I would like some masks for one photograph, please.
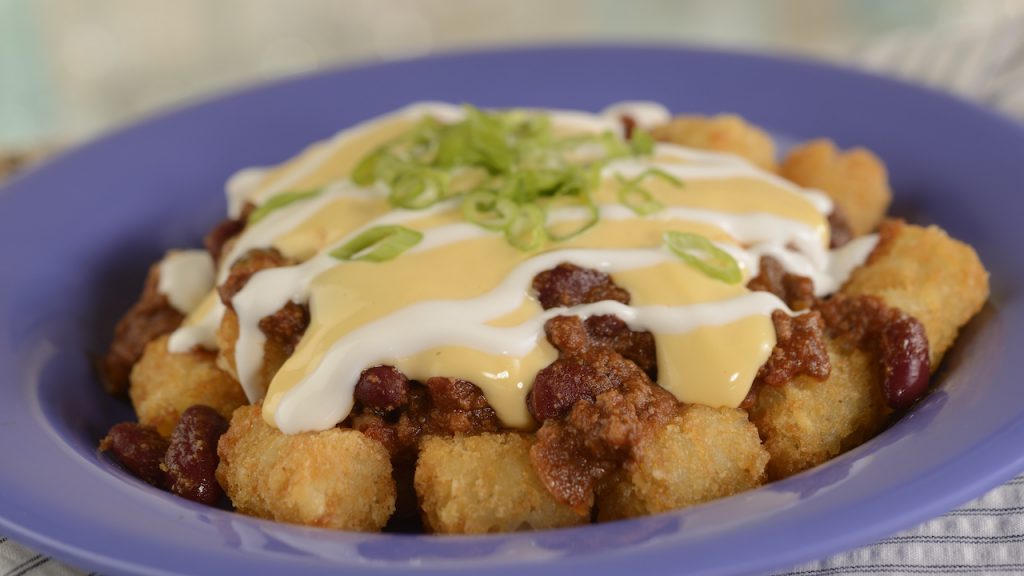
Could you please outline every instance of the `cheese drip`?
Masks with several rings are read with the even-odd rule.
[[[448,123],[461,118],[461,108],[438,104],[419,104],[345,131],[277,168],[244,171],[229,189],[233,211],[248,201],[258,205],[280,192],[324,188],[319,196],[283,207],[247,228],[221,263],[217,281],[225,280],[232,262],[254,247],[273,247],[303,263],[256,273],[232,301],[240,325],[235,354],[238,377],[252,402],[264,397],[264,419],[287,433],[326,429],[345,419],[353,406],[353,388],[362,369],[379,364],[392,364],[414,380],[440,376],[465,379],[479,386],[505,426],[522,428],[534,426],[524,401],[537,372],[558,357],[542,332],[545,320],[557,315],[615,314],[635,330],[649,330],[655,334],[660,384],[681,401],[718,406],[738,406],[776,341],[770,313],[786,306],[771,294],[749,292],[743,285],[756,272],[760,255],[772,255],[791,271],[812,277],[819,295],[834,291],[874,247],[870,237],[831,254],[827,249],[830,200],[820,192],[805,190],[734,157],[658,143],[652,156],[615,161],[605,167],[593,196],[601,215],[596,225],[567,242],[550,243],[538,252],[523,252],[509,245],[502,236],[463,221],[456,201],[441,202],[426,210],[391,209],[384,186],[357,187],[348,178],[361,157],[410,128],[426,114]],[[604,271],[632,295],[631,305],[603,302],[565,309],[542,310],[530,289],[534,275],[564,262]],[[259,381],[266,339],[257,325],[288,302],[308,303],[312,320],[297,348],[269,383]],[[668,229],[703,235],[737,259],[745,280],[732,286],[696,271],[662,246],[662,236]],[[365,230],[384,224],[398,224],[423,233],[421,244],[397,258],[383,262],[338,261],[328,253]],[[171,351],[183,351],[197,345],[210,347],[225,307],[211,294],[171,338]],[[550,111],[553,127],[562,133],[620,132],[618,116],[637,106],[647,106],[644,118],[660,116],[651,104],[615,106],[606,115]],[[662,179],[645,179],[644,188],[665,208],[643,218],[618,202],[619,177],[632,178],[655,167],[686,183],[682,188]],[[571,229],[582,221],[579,209],[562,208],[549,213],[549,225]]]

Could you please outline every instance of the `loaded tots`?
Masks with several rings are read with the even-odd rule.
[[[779,163],[770,135],[736,116],[674,117],[656,103],[614,105],[601,114],[551,110],[483,111],[470,106],[420,103],[342,131],[279,166],[241,170],[228,183],[229,216],[206,237],[206,251],[173,252],[152,267],[140,300],[122,318],[100,372],[110,392],[129,394],[139,421],[114,426],[99,446],[134,476],[184,497],[278,521],[345,530],[470,534],[564,527],[665,512],[728,496],[811,468],[872,438],[928,392],[929,379],[958,333],[988,298],[988,276],[973,249],[938,230],[885,218],[891,196],[884,164],[868,150],[843,151],[823,139],[796,148]]]

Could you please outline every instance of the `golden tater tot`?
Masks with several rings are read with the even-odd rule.
[[[221,437],[218,447],[219,462],[217,479],[238,510],[245,514],[285,522],[343,530],[379,531],[394,512],[396,491],[389,456],[382,445],[351,429],[332,428],[321,432],[286,435],[262,420],[261,405],[248,405],[235,411],[227,433]]]
[[[759,439],[757,429],[749,422],[745,412],[738,409],[708,407],[700,405],[682,407],[678,416],[643,446],[638,458],[612,479],[599,494],[597,502],[598,519],[602,521],[653,514],[686,507],[754,488],[761,484],[768,456]]]
[[[237,369],[234,356],[235,344],[239,335],[238,317],[232,309],[228,308],[225,311],[216,335],[218,349],[217,364],[220,368],[237,379]],[[262,361],[254,387],[261,395],[265,393],[274,376],[292,353],[273,338],[267,338],[264,343]]]
[[[845,152],[839,151],[831,140],[819,139],[804,144],[791,151],[784,160],[779,171],[782,176],[800,186],[819,189],[829,195],[841,209],[854,235],[859,236],[873,231],[883,219],[891,201],[891,195],[886,167],[877,156],[864,148],[855,148]]]
[[[880,384],[881,374],[874,356],[860,350],[845,350],[829,339],[827,345],[832,368],[829,378],[825,382],[802,376],[782,386],[763,386],[758,392],[756,401],[750,412],[751,421],[755,424],[771,457],[767,466],[768,480],[781,479],[817,465],[871,438],[883,429],[891,411],[885,403]]]
[[[767,473],[770,479],[778,479],[817,465],[871,438],[884,428],[891,413],[881,391],[881,368],[876,357],[863,351],[842,348],[830,340],[828,346],[833,373],[823,383],[802,376],[781,387],[763,386],[750,415],[771,455]],[[928,337],[931,370],[935,370],[960,329],[983,305],[988,295],[988,277],[974,250],[935,227],[923,228],[890,219],[881,225],[879,244],[864,265],[855,270],[840,292],[845,295],[869,295],[879,297],[889,306],[902,310],[920,321]]]
[[[688,147],[717,152],[730,153],[741,157],[765,170],[774,171],[776,167],[775,152],[775,145],[771,137],[761,129],[732,114],[724,114],[711,117],[697,116],[676,116],[669,123],[653,128],[651,134],[657,140],[673,143]]]
[[[534,470],[529,455],[531,442],[527,436],[513,433],[460,437],[429,437],[422,443],[415,476],[415,485],[426,526],[431,532],[447,534],[474,534],[563,527],[588,523],[590,517],[577,515],[570,507],[556,502],[541,483]]]
[[[960,328],[981,309],[989,294],[988,275],[973,248],[949,236],[935,225],[926,228],[888,219],[880,230],[880,241],[866,264],[854,271],[841,292],[856,295],[864,294],[878,296],[888,305],[902,310],[918,319],[923,325],[928,337],[932,371],[937,368],[944,354],[953,343]]]
[[[134,367],[131,373],[129,393],[140,423],[155,428],[162,436],[169,436],[184,411],[192,405],[199,404],[209,406],[228,419],[236,408],[246,403],[246,396],[237,381],[217,367],[214,353],[200,350],[177,354],[168,351],[168,336],[162,336],[148,344],[140,360]]]

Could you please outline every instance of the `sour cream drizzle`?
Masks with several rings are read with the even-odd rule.
[[[875,238],[865,237],[830,253],[826,216],[833,206],[825,194],[800,188],[735,157],[658,144],[652,159],[615,161],[604,169],[602,187],[594,194],[601,216],[597,226],[569,242],[550,245],[544,253],[526,254],[509,247],[500,236],[461,220],[456,202],[441,202],[426,210],[389,210],[384,187],[358,188],[346,178],[360,157],[428,115],[448,123],[462,118],[462,108],[426,102],[348,129],[279,168],[244,170],[231,179],[228,186],[230,213],[237,216],[246,202],[258,205],[280,192],[324,188],[318,196],[286,206],[247,228],[223,257],[216,282],[224,282],[233,263],[252,248],[275,247],[302,264],[259,271],[231,301],[238,320],[238,337],[233,349],[234,369],[251,402],[264,398],[264,419],[287,433],[326,429],[344,419],[353,407],[353,388],[363,368],[391,363],[415,380],[441,375],[466,379],[478,384],[505,425],[526,428],[532,424],[524,400],[536,373],[558,356],[544,338],[543,324],[554,315],[614,314],[635,329],[654,332],[658,349],[659,383],[682,401],[738,406],[775,342],[770,312],[787,307],[772,294],[752,292],[702,276],[660,245],[664,230],[685,230],[704,234],[737,259],[746,280],[757,273],[759,257],[769,254],[795,273],[811,277],[819,295],[836,290],[873,249]],[[605,271],[633,295],[631,306],[610,302],[543,311],[529,291],[534,275],[564,262]],[[385,263],[339,262],[328,253],[368,227],[397,223],[423,232],[423,242],[396,259]],[[309,304],[312,322],[295,352],[270,381],[262,373],[266,340],[258,322],[290,302]],[[668,112],[653,103],[622,103],[599,115],[568,111],[548,111],[555,127],[578,132],[621,132],[620,115],[629,114],[644,128],[668,120]],[[647,186],[666,208],[645,218],[615,201],[615,176],[634,177],[655,166],[687,183],[682,189],[654,182]],[[170,339],[171,352],[184,352],[197,345],[212,349],[226,309],[213,291]],[[549,213],[551,225],[579,221],[580,211],[566,208]]]

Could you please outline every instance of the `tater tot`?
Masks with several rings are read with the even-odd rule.
[[[902,310],[918,319],[924,326],[928,338],[932,371],[937,368],[944,354],[953,343],[960,328],[981,309],[989,294],[988,275],[973,248],[949,236],[935,225],[926,228],[888,219],[880,230],[880,241],[866,265],[855,270],[841,291],[846,294],[878,296],[888,305]]]
[[[226,309],[216,335],[218,349],[217,364],[220,368],[237,379],[237,369],[234,356],[235,344],[239,335],[238,317],[232,309]],[[262,361],[257,377],[257,381],[252,384],[260,395],[264,394],[274,376],[290,355],[289,351],[284,349],[276,339],[268,338],[264,342]]]
[[[531,442],[528,436],[511,433],[460,437],[428,437],[422,444],[415,476],[415,484],[426,527],[432,532],[446,534],[474,534],[563,527],[589,522],[589,516],[579,516],[568,506],[556,502],[541,483],[534,470],[529,455]]]
[[[677,116],[668,123],[652,129],[651,134],[656,139],[698,149],[735,154],[766,170],[774,171],[776,167],[775,152],[775,145],[771,137],[761,129],[732,114],[724,114],[711,117],[695,116]]]
[[[708,407],[700,405],[682,407],[678,416],[644,445],[637,460],[629,464],[599,492],[597,501],[598,519],[602,521],[653,514],[686,507],[754,488],[761,485],[768,456],[759,439],[757,429],[749,422],[745,412],[738,409]]]
[[[343,530],[379,531],[394,512],[396,491],[388,453],[382,445],[351,429],[332,428],[321,432],[286,435],[263,421],[260,405],[249,405],[235,411],[227,433],[221,437],[218,447],[219,462],[217,479],[238,510],[245,514],[285,522]]]
[[[819,189],[829,195],[842,210],[853,234],[859,236],[873,231],[883,219],[891,201],[891,195],[886,168],[879,158],[871,152],[862,148],[855,148],[845,152],[839,151],[831,140],[819,139],[804,144],[791,151],[784,160],[779,171],[782,176],[800,186]]]
[[[829,340],[828,345],[832,368],[831,376],[823,382],[801,377],[781,387],[766,386],[761,389],[750,415],[760,432],[771,457],[768,467],[769,479],[778,479],[817,465],[871,438],[884,428],[891,412],[881,392],[881,370],[877,358],[863,351],[842,349]],[[855,270],[840,292],[847,295],[870,295],[879,297],[889,306],[901,309],[921,322],[928,337],[931,368],[935,370],[960,329],[983,305],[988,295],[988,277],[974,250],[935,227],[924,228],[897,221],[885,221],[881,227],[879,244],[864,265]]]
[[[165,335],[149,343],[140,360],[134,367],[131,373],[129,393],[140,423],[155,428],[162,436],[169,436],[184,411],[192,405],[199,404],[209,406],[228,419],[236,408],[246,403],[246,396],[237,381],[217,367],[214,353],[205,351],[193,351],[185,353],[171,353],[168,349],[169,336]]]
[[[885,403],[880,384],[881,374],[874,356],[859,350],[845,350],[829,339],[827,345],[832,368],[829,378],[823,381],[801,376],[782,386],[764,386],[759,390],[756,401],[750,412],[750,419],[757,427],[770,457],[767,468],[768,480],[778,480],[820,464],[876,435],[885,427],[890,410]]]

